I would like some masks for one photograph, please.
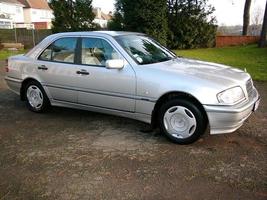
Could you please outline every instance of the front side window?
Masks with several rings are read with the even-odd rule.
[[[74,63],[75,53],[76,46],[77,42],[77,38],[63,38],[57,40],[46,49],[43,51],[39,58],[39,59],[43,60],[60,62],[69,63]]]
[[[116,39],[118,42],[127,52],[137,63],[141,65],[162,62],[170,60],[174,58],[175,56],[152,39],[148,37],[144,36],[136,35],[124,35],[122,36],[117,36]]]
[[[81,59],[81,63],[84,64],[88,65],[101,66],[105,66],[106,61],[108,60],[115,59],[119,59],[120,56],[119,55],[115,49],[106,41],[102,39],[96,38],[83,38],[82,41]]]

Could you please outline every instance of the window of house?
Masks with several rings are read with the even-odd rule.
[[[112,59],[119,59],[120,56],[119,55],[115,49],[106,41],[102,39],[96,38],[83,38],[82,41],[81,59],[81,63],[84,64],[98,66],[105,66],[106,61]]]
[[[21,13],[21,8],[20,7],[16,7],[16,11],[17,13]]]

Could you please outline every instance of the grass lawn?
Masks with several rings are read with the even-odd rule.
[[[0,60],[5,60],[6,59],[10,56],[19,54],[23,54],[28,51],[26,50],[13,51],[5,50],[0,50]]]
[[[246,46],[229,47],[221,48],[195,49],[191,50],[175,50],[176,54],[184,57],[197,59],[207,61],[219,63],[243,69],[246,68],[248,72],[252,75],[253,79],[256,80],[267,81],[267,48],[257,48],[257,45],[248,45]]]

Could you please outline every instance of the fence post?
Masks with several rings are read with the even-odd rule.
[[[33,27],[32,30],[32,34],[33,44],[33,48],[35,45],[35,35]]]
[[[17,36],[16,23],[15,22],[13,26],[14,26],[15,39],[16,44],[17,42]]]

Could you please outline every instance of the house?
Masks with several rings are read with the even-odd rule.
[[[53,11],[49,6],[46,0],[0,0],[0,28],[7,28],[11,29],[15,27],[18,28],[42,29],[51,29],[52,24],[52,20],[54,16]],[[93,22],[99,24],[101,28],[106,29],[108,23],[112,18],[112,13],[110,12],[106,14],[102,12],[101,8],[94,8],[93,11],[95,15]]]
[[[24,5],[20,2],[17,0],[0,0],[0,29],[12,29],[16,23],[24,23],[24,18],[23,9]]]
[[[95,15],[95,20],[94,18],[93,22],[99,24],[101,28],[107,28],[108,20],[109,22],[112,18],[112,14],[110,11],[109,14],[106,14],[102,12],[101,8],[95,8],[94,7],[93,12]]]
[[[53,16],[53,12],[49,6],[46,0],[16,0],[18,1],[24,5],[23,9],[24,17],[24,23],[27,24],[33,24],[34,29],[50,29],[52,23],[51,23]]]

